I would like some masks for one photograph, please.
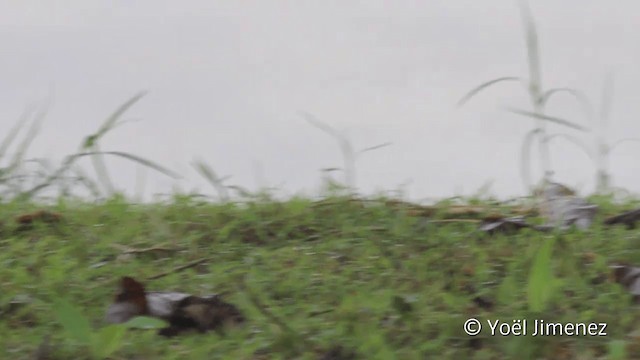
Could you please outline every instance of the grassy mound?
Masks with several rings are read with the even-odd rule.
[[[478,232],[472,216],[462,221],[433,221],[447,216],[447,206],[426,216],[399,203],[382,199],[366,201],[338,197],[315,201],[303,198],[280,202],[264,199],[238,204],[209,204],[190,197],[178,197],[166,204],[134,205],[117,196],[102,204],[72,204],[61,202],[49,209],[60,215],[60,219],[43,217],[27,222],[24,216],[41,208],[17,204],[0,205],[0,285],[0,347],[7,358],[29,358],[47,335],[52,358],[90,358],[91,352],[63,331],[53,305],[61,297],[85,314],[94,329],[104,328],[103,313],[113,297],[115,284],[121,276],[133,276],[145,281],[149,290],[174,290],[198,294],[219,293],[247,314],[248,324],[225,334],[194,334],[166,340],[151,330],[128,330],[111,359],[262,359],[323,358],[327,359],[522,358],[586,359],[640,353],[639,317],[628,291],[611,280],[608,264],[616,260],[640,264],[640,238],[637,231],[620,227],[604,228],[597,224],[587,232],[541,233],[526,229],[516,234],[491,236]],[[486,320],[512,323],[517,319],[567,323],[607,323],[607,336],[491,336]],[[553,238],[550,260],[553,289],[542,311],[531,311],[531,271],[539,248]],[[463,323],[477,317],[486,327],[474,338],[463,333]],[[605,214],[622,210],[604,203]],[[491,208],[490,212],[509,212],[507,208]]]

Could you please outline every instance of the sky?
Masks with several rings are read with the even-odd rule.
[[[364,194],[402,190],[407,198],[419,200],[476,194],[481,188],[502,199],[527,193],[521,174],[521,151],[524,135],[534,127],[534,120],[507,112],[507,108],[530,109],[526,88],[516,83],[502,83],[480,94],[461,108],[455,105],[466,92],[482,82],[502,76],[529,77],[521,17],[516,0],[350,1],[48,1],[6,1],[0,2],[0,139],[27,108],[51,102],[39,133],[28,154],[31,158],[46,158],[58,163],[81,144],[119,105],[142,90],[149,93],[122,117],[129,122],[108,133],[100,142],[101,149],[127,152],[155,161],[181,174],[177,181],[120,158],[108,158],[107,165],[116,187],[128,194],[143,193],[147,196],[174,191],[216,193],[191,165],[195,159],[207,162],[220,176],[230,176],[226,183],[253,190],[273,186],[283,194],[318,194],[325,174],[321,169],[342,167],[342,156],[336,141],[307,122],[300,112],[308,113],[346,135],[356,150],[388,142],[392,145],[358,155],[356,165],[358,190]],[[613,102],[604,135],[609,142],[640,135],[639,109],[640,44],[637,40],[640,4],[631,0],[618,0],[614,4],[596,0],[530,1],[539,31],[544,88],[567,87],[582,90],[598,109],[606,76],[614,78]],[[587,155],[573,143],[557,138],[551,144],[554,179],[590,194],[594,189],[595,167]],[[634,160],[640,144],[629,142],[613,150],[608,162],[614,185],[637,194],[640,190],[640,163]],[[547,113],[589,126],[580,104],[569,95],[559,95],[548,103]],[[575,134],[592,147],[594,133],[581,133],[551,124],[548,131]],[[541,175],[534,151],[534,176]],[[93,175],[90,161],[83,159],[83,166]],[[330,173],[340,181],[341,173]]]

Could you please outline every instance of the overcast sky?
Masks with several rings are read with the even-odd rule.
[[[0,7],[0,138],[30,103],[41,103],[53,93],[53,104],[29,155],[57,160],[76,150],[84,137],[97,129],[108,113],[140,90],[150,91],[124,118],[138,120],[118,128],[104,138],[101,149],[125,151],[154,160],[181,173],[185,177],[177,182],[147,170],[143,175],[146,193],[170,192],[174,185],[185,191],[213,192],[189,164],[196,158],[206,161],[221,175],[231,175],[229,182],[253,189],[272,185],[288,193],[317,193],[322,177],[320,169],[341,166],[342,159],[335,141],[306,122],[298,113],[304,110],[348,135],[357,149],[391,141],[392,145],[360,156],[357,163],[359,189],[365,193],[403,188],[412,199],[469,195],[491,181],[491,192],[502,197],[525,194],[519,166],[522,138],[534,122],[505,112],[504,107],[527,107],[526,91],[516,84],[505,83],[483,93],[459,110],[455,105],[463,94],[482,81],[502,76],[527,76],[526,55],[518,6],[514,0],[357,1],[108,1],[2,1]],[[574,87],[587,93],[597,106],[606,73],[615,74],[615,95],[607,137],[610,141],[640,135],[640,65],[640,42],[637,35],[640,22],[640,3],[631,0],[611,2],[592,0],[535,0],[531,6],[539,28],[545,87]],[[556,179],[588,193],[594,189],[594,167],[585,154],[569,143],[558,141],[551,148]],[[630,143],[613,151],[610,161],[614,185],[640,192],[639,144]],[[140,167],[116,158],[107,163],[118,188],[133,194]],[[585,123],[580,107],[569,96],[559,96],[549,103],[548,113]]]

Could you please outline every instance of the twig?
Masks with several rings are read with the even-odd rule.
[[[334,309],[327,309],[325,310],[313,311],[308,314],[309,317],[313,317],[325,314],[330,313],[334,311]]]
[[[211,260],[211,258],[202,258],[191,262],[177,267],[172,269],[152,276],[147,278],[147,280],[153,280],[158,279],[171,274],[187,269],[194,267],[209,260]]]
[[[121,250],[125,254],[136,254],[149,252],[160,251],[164,251],[169,252],[178,251],[181,249],[175,248],[169,248],[165,247],[157,246],[146,248],[139,249],[135,248],[127,247],[127,246],[115,243],[111,243],[110,246],[117,249]]]
[[[477,223],[481,222],[481,220],[475,219],[441,219],[439,220],[431,220],[428,222],[433,223],[457,223],[455,222],[464,223]]]

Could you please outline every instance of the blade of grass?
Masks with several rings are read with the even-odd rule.
[[[319,120],[311,114],[304,112],[299,113],[313,126],[333,137],[337,141],[343,157],[344,163],[344,167],[345,183],[350,191],[354,191],[356,182],[356,172],[355,159],[356,155],[349,139],[333,128]]]
[[[117,120],[129,109],[143,97],[147,94],[143,91],[135,95],[117,108],[103,123],[96,133],[86,137],[81,149],[82,150],[90,150],[96,154],[91,160],[99,180],[109,193],[113,195],[114,188],[98,144],[98,140],[108,133],[111,130],[118,126]]]
[[[114,187],[109,175],[105,164],[103,155],[100,150],[98,143],[94,143],[91,150],[96,154],[90,157],[97,175],[98,181],[102,183],[102,184],[107,191],[111,196],[114,192]]]
[[[92,148],[95,142],[96,142],[110,130],[114,128],[116,122],[123,114],[143,97],[147,94],[143,91],[135,95],[120,106],[103,122],[102,126],[98,129],[96,133],[85,138],[82,149],[87,149]]]
[[[640,138],[625,138],[617,141],[612,145],[608,148],[609,153],[615,149],[616,148],[625,143],[631,142],[635,142],[640,143]]]
[[[46,115],[48,108],[48,103],[45,107],[36,112],[29,128],[27,132],[24,136],[22,140],[18,145],[15,153],[7,169],[8,172],[12,172],[14,170],[18,168],[23,161],[26,153],[28,149],[36,137],[39,131],[42,121]]]
[[[530,150],[534,140],[536,136],[539,136],[542,132],[536,128],[529,131],[524,137],[521,150],[521,162],[520,160],[522,178],[525,186],[528,191],[531,191],[533,188],[531,180],[530,167]]]
[[[570,88],[555,88],[547,90],[543,93],[541,102],[546,105],[553,95],[565,93],[573,96],[582,105],[586,118],[592,121],[594,114],[592,105],[587,96],[582,92],[578,90]]]
[[[388,142],[365,148],[359,151],[358,154],[359,154],[375,150],[386,147],[387,147],[393,144],[389,142]]]
[[[75,174],[76,181],[82,185],[91,193],[94,198],[99,198],[102,194],[99,188],[97,183],[87,176],[85,172],[78,166],[73,166],[72,170]]]
[[[589,131],[589,129],[581,125],[576,124],[567,120],[557,117],[550,116],[538,113],[512,108],[508,108],[507,110],[513,113],[520,115],[534,118],[551,122],[569,127],[577,130],[584,131]]]
[[[542,87],[542,80],[540,55],[536,25],[532,15],[527,0],[522,0],[519,2],[522,19],[524,26],[525,37],[527,50],[527,55],[529,67],[529,86],[530,92],[534,101],[534,106],[540,103],[541,99],[540,95]]]
[[[599,116],[603,126],[605,125],[609,118],[612,106],[613,99],[614,85],[614,80],[612,74],[608,74],[605,78],[602,94],[601,101],[600,112]]]
[[[180,175],[150,160],[145,159],[136,155],[118,151],[104,151],[100,152],[88,152],[77,154],[75,155],[82,156],[89,156],[98,154],[103,155],[111,155],[121,157],[138,163],[154,170],[175,179],[179,179],[182,177]]]
[[[552,134],[546,138],[550,141],[556,138],[561,138],[566,140],[572,143],[578,147],[586,153],[590,160],[594,160],[594,155],[591,150],[586,144],[576,137],[568,134]]]
[[[24,199],[28,199],[32,197],[41,190],[48,187],[73,165],[77,159],[86,156],[92,156],[98,154],[95,152],[84,152],[70,155],[67,156],[60,167],[52,174],[41,183],[29,190],[20,194],[19,197]],[[159,165],[149,160],[127,153],[115,151],[99,152],[99,154],[110,155],[121,157],[128,159],[146,166],[175,179],[179,179],[181,177],[174,172]]]
[[[30,117],[30,115],[34,110],[30,108],[27,108],[15,124],[7,134],[4,138],[0,145],[0,161],[4,157],[8,149],[11,145],[17,138],[20,131],[24,126],[27,122]]]
[[[226,187],[224,186],[223,179],[218,176],[210,166],[201,160],[196,160],[191,164],[216,190],[221,200],[225,201],[229,201],[229,195]]]
[[[477,86],[471,90],[460,99],[456,105],[456,107],[461,107],[474,97],[476,95],[482,91],[493,85],[501,82],[514,81],[518,81],[522,82],[521,78],[512,76],[508,76],[506,77],[502,77],[487,81]]]

